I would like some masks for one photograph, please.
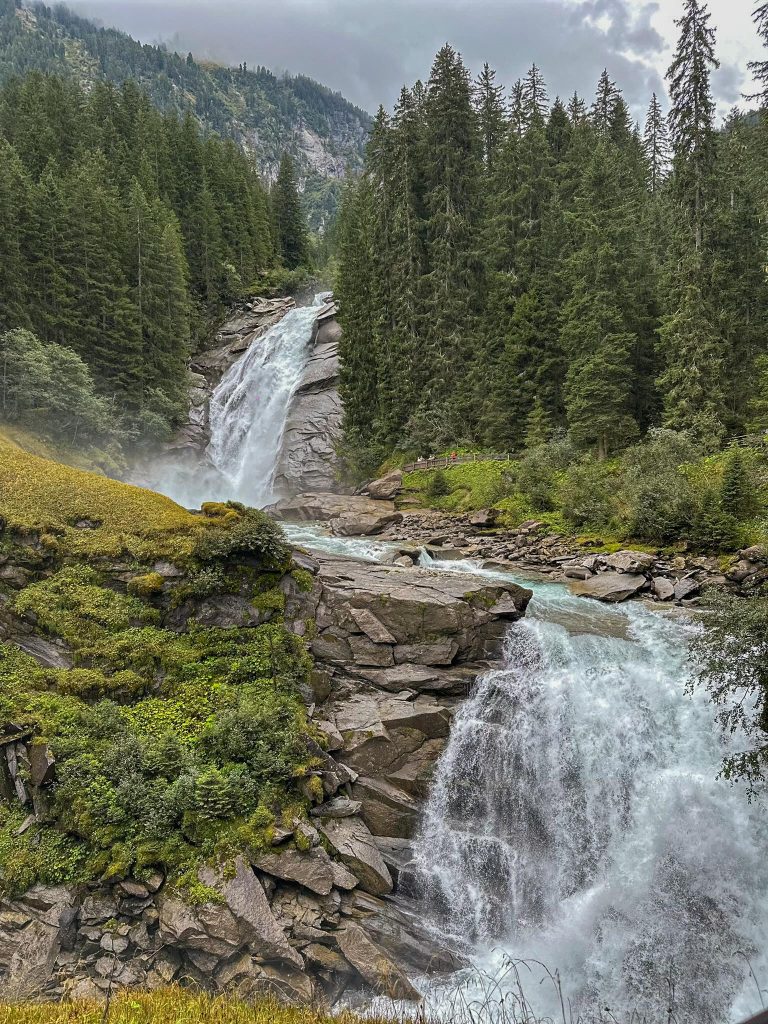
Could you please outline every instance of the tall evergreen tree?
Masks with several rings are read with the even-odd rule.
[[[292,157],[286,152],[281,159],[278,175],[271,194],[276,246],[285,264],[290,270],[309,263],[309,254],[307,230],[296,181]]]
[[[496,84],[496,73],[486,61],[474,85],[474,102],[477,119],[480,127],[484,162],[489,173],[493,171],[493,165],[506,129],[506,112],[503,86]]]
[[[667,76],[671,105],[669,119],[674,155],[675,190],[689,220],[696,249],[701,249],[705,239],[705,225],[715,157],[714,130],[714,106],[710,84],[711,70],[720,66],[714,54],[715,32],[709,25],[710,15],[703,0],[685,0],[683,17],[675,22],[680,31],[678,43]]]
[[[648,167],[648,185],[651,193],[655,195],[667,177],[671,155],[668,125],[655,92],[652,97],[645,122],[644,137],[644,151]]]
[[[752,97],[760,100],[763,107],[768,107],[768,60],[753,61],[749,62],[748,67],[760,87],[760,91]],[[757,28],[758,34],[764,46],[768,47],[768,3],[760,1],[755,8],[753,14],[753,20]]]

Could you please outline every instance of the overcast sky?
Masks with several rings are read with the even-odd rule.
[[[446,40],[458,49],[474,73],[486,59],[497,69],[499,80],[509,85],[535,61],[543,70],[552,96],[577,91],[589,98],[604,66],[622,88],[636,118],[641,116],[653,91],[664,94],[663,78],[676,37],[675,18],[679,16],[682,0],[392,0],[71,0],[72,7],[104,24],[118,27],[147,43],[163,39],[182,51],[232,64],[241,62],[310,75],[373,113],[380,103],[391,108],[401,86],[427,77],[434,54]],[[740,101],[741,92],[750,91],[746,62],[763,55],[750,16],[754,0],[710,0],[721,66],[712,81],[721,114]]]

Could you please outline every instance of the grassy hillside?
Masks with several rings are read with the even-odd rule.
[[[239,506],[210,504],[195,516],[161,495],[46,460],[1,439],[0,450],[0,592],[3,596],[0,651],[0,720],[47,748],[56,763],[56,787],[43,795],[47,810],[34,826],[18,832],[29,810],[14,801],[0,804],[0,892],[19,893],[38,880],[47,884],[112,878],[159,869],[194,899],[197,884],[194,866],[204,859],[231,857],[246,845],[259,847],[283,812],[301,816],[306,809],[298,787],[310,768],[305,711],[298,692],[312,666],[304,643],[282,625],[286,596],[307,588],[306,574],[292,568],[291,555],[278,528],[265,515]],[[195,619],[205,600],[225,598],[237,605],[233,616],[208,627]],[[16,646],[16,639],[27,650],[46,653],[42,662]]]
[[[603,461],[581,454],[564,438],[531,449],[509,462],[485,461],[458,465],[441,471],[408,473],[404,478],[405,496],[423,506],[460,513],[493,505],[505,512],[501,520],[512,526],[534,517],[565,533],[597,533],[608,540],[663,545],[686,544],[705,551],[727,551],[768,540],[768,446],[730,448],[707,456],[684,435],[664,430],[651,431],[645,441],[627,450],[621,457]]]
[[[0,80],[32,70],[73,75],[83,86],[102,78],[119,85],[130,79],[137,81],[161,110],[192,110],[204,126],[236,140],[254,156],[265,175],[274,176],[281,154],[287,149],[295,156],[307,194],[313,227],[326,220],[337,206],[341,178],[347,168],[360,168],[370,121],[369,115],[327,88],[303,76],[276,76],[264,67],[244,71],[198,62],[155,45],[146,45],[117,30],[101,28],[61,6],[48,8],[38,2],[21,9],[14,0],[0,0]]]

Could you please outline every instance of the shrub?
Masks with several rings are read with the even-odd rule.
[[[545,511],[553,509],[557,506],[557,484],[560,474],[577,459],[577,452],[571,441],[564,435],[560,435],[549,442],[537,445],[525,451],[515,465],[514,476],[517,487],[528,499],[532,507]]]
[[[686,466],[700,457],[701,453],[689,435],[665,429],[650,430],[643,442],[628,449],[623,459],[624,468],[618,487],[622,509],[622,515],[629,533],[634,537],[662,542],[671,542],[688,535],[699,512],[701,503],[697,491],[686,470]]]
[[[228,503],[227,510],[237,513],[237,518],[232,520],[232,525],[221,527],[214,525],[200,535],[195,554],[202,562],[222,562],[230,558],[248,556],[255,558],[264,569],[286,569],[290,556],[290,552],[281,529],[274,520],[261,511],[235,503]]]
[[[433,499],[446,496],[452,492],[445,473],[441,470],[436,470],[430,474],[425,487],[424,492],[428,498]]]
[[[591,456],[586,456],[569,468],[563,476],[559,489],[559,499],[565,519],[576,527],[602,528],[610,526],[614,521],[616,514],[617,467],[615,463],[597,459]]]

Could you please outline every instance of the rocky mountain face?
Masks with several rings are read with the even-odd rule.
[[[129,80],[138,82],[159,109],[182,112],[191,109],[204,126],[235,140],[254,157],[266,179],[274,179],[282,152],[291,152],[296,162],[312,227],[323,225],[337,208],[341,180],[347,172],[360,168],[371,119],[369,115],[327,88],[303,76],[276,76],[266,68],[234,69],[199,62],[156,45],[143,44],[116,29],[102,28],[62,7],[48,8],[39,3],[21,8],[13,0],[0,0],[0,80],[34,70],[74,76],[85,87],[101,79],[120,85]]]
[[[476,674],[498,655],[506,624],[523,616],[531,592],[512,584],[431,574],[414,568],[374,566],[342,558],[316,558],[296,550],[291,569],[276,585],[285,598],[281,617],[291,631],[307,638],[316,664],[304,697],[318,740],[311,740],[315,766],[301,784],[310,814],[274,829],[270,849],[248,849],[223,868],[202,867],[198,874],[205,898],[192,903],[168,887],[161,872],[78,886],[33,886],[22,897],[0,903],[0,983],[5,994],[23,998],[97,995],[115,987],[158,987],[174,981],[194,982],[217,991],[237,990],[240,996],[271,992],[293,1002],[334,1001],[348,988],[362,988],[404,1000],[419,997],[409,974],[454,972],[462,963],[460,951],[437,948],[421,924],[390,899],[397,884],[407,884],[409,851],[419,805],[448,734],[453,708]],[[9,722],[0,727],[0,799],[20,802],[30,811],[22,829],[37,825],[56,780],[56,759],[46,745]],[[192,626],[237,627],[271,621],[277,610],[255,607],[246,591],[229,592],[167,603],[162,625],[181,632]],[[41,664],[66,663],[68,652],[37,633],[34,621],[7,614],[0,619],[0,637],[23,645]],[[160,562],[154,569],[171,589],[184,584],[175,568]],[[125,578],[125,565],[114,566],[115,585]]]
[[[342,408],[338,390],[339,372],[338,344],[341,336],[341,328],[336,318],[338,307],[331,301],[319,311],[312,343],[312,352],[290,407],[284,430],[283,441],[276,468],[276,493],[292,495],[302,491],[326,491],[339,489],[338,466],[335,445],[341,431]]]

